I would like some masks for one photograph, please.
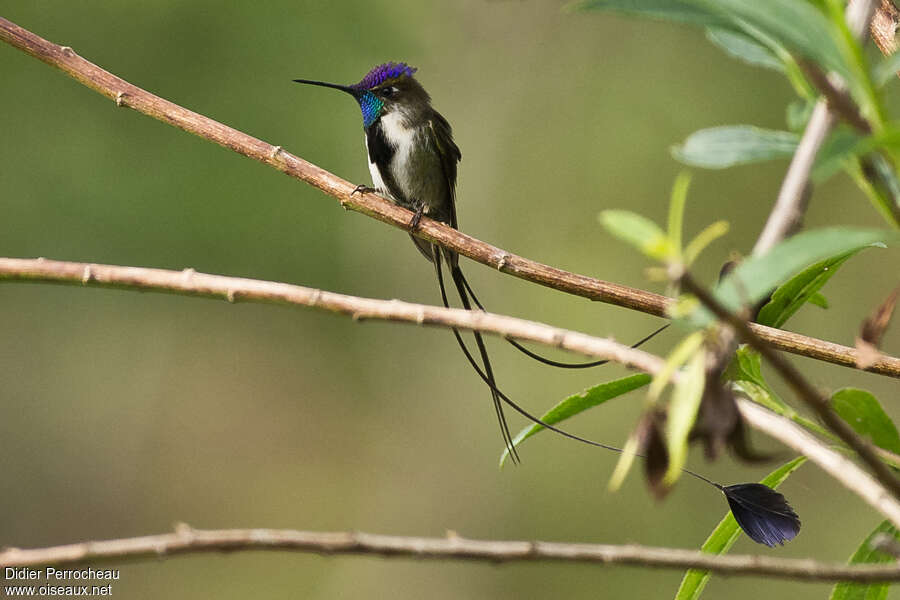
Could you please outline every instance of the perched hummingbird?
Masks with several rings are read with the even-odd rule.
[[[301,79],[294,82],[337,89],[354,97],[361,107],[368,159],[368,164],[374,188],[358,187],[356,191],[377,191],[393,202],[414,212],[409,228],[413,233],[423,215],[458,229],[455,199],[457,167],[462,155],[453,139],[451,126],[446,119],[431,106],[430,96],[414,76],[416,69],[404,63],[389,62],[374,67],[357,84],[345,85]],[[456,253],[409,234],[420,252],[434,264],[444,306],[449,307],[441,266],[442,258],[447,264],[463,307],[470,310],[473,302],[478,308],[484,309],[463,274]],[[505,444],[514,460],[518,459],[503,411],[501,400],[533,421],[540,422],[502,394],[497,388],[490,361],[481,334],[473,332],[484,369],[475,361],[458,331],[454,330],[457,341],[472,366],[489,387]],[[513,340],[507,340],[515,347],[536,360],[562,368],[579,368],[595,366],[607,362],[563,363],[545,358],[523,347]]]
[[[369,167],[375,190],[395,203],[414,212],[409,228],[412,233],[424,215],[454,228],[458,227],[455,202],[457,166],[462,154],[453,140],[451,127],[446,119],[431,106],[430,96],[414,77],[416,70],[404,63],[389,62],[375,67],[357,84],[345,85],[300,79],[295,82],[332,88],[346,92],[356,99],[362,111]],[[754,541],[771,546],[792,540],[800,530],[800,520],[782,495],[761,484],[743,484],[724,486],[690,470],[680,469],[723,492],[739,524]],[[490,389],[504,441],[513,461],[519,460],[503,411],[501,400],[530,420],[564,436],[598,447],[621,453],[622,449],[581,438],[542,421],[519,406],[497,388],[487,351],[480,333],[473,331],[484,369],[473,358],[458,330],[452,331],[468,361]],[[418,238],[410,234],[417,248],[434,265],[444,306],[449,307],[442,271],[442,261],[447,263],[462,305],[471,311],[473,301],[478,308],[483,309],[459,267],[458,255],[452,251]],[[518,349],[539,361],[566,369],[595,366],[604,362],[564,363],[549,360],[509,340]],[[661,331],[664,327],[634,345],[639,345]],[[357,191],[374,191],[360,185]]]

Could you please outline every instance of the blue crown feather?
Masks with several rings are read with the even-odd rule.
[[[359,89],[370,89],[379,85],[388,80],[396,78],[405,75],[411,77],[418,70],[404,63],[389,62],[377,66],[371,69],[360,82],[351,87]]]

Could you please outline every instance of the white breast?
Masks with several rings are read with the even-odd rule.
[[[390,169],[394,180],[402,192],[408,197],[413,196],[412,184],[407,167],[409,158],[414,146],[414,140],[418,130],[406,126],[405,115],[400,111],[396,110],[381,116],[381,124],[386,140],[395,150],[390,165]],[[375,164],[369,159],[369,167],[375,188],[386,190],[382,177]]]

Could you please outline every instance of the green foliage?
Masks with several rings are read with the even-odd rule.
[[[737,540],[741,533],[740,528],[729,510],[701,547],[702,552],[719,555],[727,553]],[[709,571],[691,569],[686,572],[674,600],[694,600],[699,597],[708,581],[710,576]],[[792,473],[805,462],[806,457],[798,457],[780,467],[759,482],[775,489]]]
[[[731,56],[752,65],[783,72],[785,68],[781,60],[768,48],[745,34],[726,29],[710,27],[706,31],[707,38]]]
[[[600,221],[610,233],[634,246],[647,256],[659,260],[666,260],[675,257],[676,250],[667,236],[661,228],[647,218],[629,211],[619,210],[605,210],[600,213]]]
[[[574,10],[599,10],[612,11],[632,15],[699,25],[724,27],[729,25],[729,20],[705,8],[690,0],[582,0],[569,5]]]
[[[706,352],[697,349],[693,354],[685,369],[676,384],[669,404],[668,417],[666,424],[666,440],[669,457],[668,469],[664,477],[665,485],[671,485],[677,480],[686,461],[688,449],[688,437],[695,421],[703,394],[705,383]]]
[[[900,234],[878,230],[845,228],[827,228],[800,233],[780,243],[764,255],[751,257],[744,261],[727,276],[715,290],[715,297],[728,310],[737,312],[744,306],[751,306],[766,297],[774,288],[811,264],[846,253],[850,253],[874,244],[892,242],[900,239]],[[691,322],[698,326],[705,326],[713,321],[713,316],[706,308],[698,307],[691,316]]]
[[[806,302],[813,302],[813,298],[822,305],[820,298],[815,296],[818,292],[837,271],[844,262],[863,248],[860,247],[818,262],[805,269],[778,287],[773,293],[768,303],[761,308],[757,317],[756,321],[761,324],[779,328]],[[874,244],[882,247],[882,244]]]
[[[788,132],[763,129],[748,125],[716,127],[700,130],[691,134],[681,145],[672,147],[672,154],[678,160],[688,165],[713,169],[721,169],[743,164],[747,164],[779,158],[786,158],[791,156],[795,150],[799,139],[798,135]]]
[[[541,420],[550,425],[554,425],[586,410],[594,407],[646,385],[652,380],[648,374],[636,374],[595,386],[581,393],[570,396],[557,404],[541,416]],[[543,430],[544,427],[538,424],[533,424],[520,430],[513,439],[513,446],[517,447],[525,440]],[[500,468],[504,465],[509,456],[508,449],[505,449],[500,458]]]
[[[888,521],[883,521],[868,535],[849,559],[848,564],[870,564],[887,563],[895,561],[894,557],[888,554],[880,552],[872,548],[872,543],[876,536],[883,535],[891,536],[900,541],[900,532]],[[842,582],[835,585],[829,600],[886,600],[889,589],[890,583],[858,583]]]
[[[836,412],[859,434],[870,439],[876,446],[900,455],[900,437],[894,424],[884,411],[875,397],[870,393],[864,390],[852,388],[844,388],[834,393],[831,398],[831,403]]]
[[[883,103],[878,91],[900,69],[900,53],[870,69],[860,45],[848,31],[841,2],[814,3],[798,0],[680,0],[672,2],[661,0],[586,0],[574,5],[578,9],[610,11],[705,26],[707,38],[731,56],[747,63],[783,73],[800,98],[800,102],[790,103],[787,112],[788,131],[762,129],[749,125],[736,125],[704,129],[694,132],[682,144],[672,148],[673,157],[686,164],[704,168],[718,169],[786,157],[793,154],[799,139],[795,133],[804,128],[818,94],[799,65],[801,59],[815,64],[821,71],[839,73],[875,134],[866,136],[840,128],[832,134],[817,156],[814,178],[818,182],[845,168],[887,222],[900,229],[900,187],[895,166],[878,153],[883,132],[893,126],[885,121]],[[865,171],[857,160],[867,153]]]

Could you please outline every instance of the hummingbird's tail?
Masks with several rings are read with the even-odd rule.
[[[503,412],[502,403],[506,404],[530,421],[567,438],[597,447],[619,453],[624,451],[620,448],[593,441],[568,432],[546,422],[524,409],[498,389],[482,337],[478,331],[473,332],[483,361],[486,366],[483,370],[471,353],[457,329],[451,328],[457,341],[469,363],[491,391],[505,444],[511,459],[516,463],[520,462]],[[450,269],[464,308],[471,310],[465,279],[459,266],[451,263]],[[443,303],[445,307],[450,308],[443,277],[439,248],[434,246],[435,267]],[[693,475],[697,474],[684,470]]]
[[[497,420],[500,424],[500,433],[503,437],[503,442],[513,462],[519,463],[519,454],[516,450],[503,409],[502,398],[509,402],[497,388],[497,384],[484,341],[478,331],[472,331],[484,368],[483,372],[474,358],[458,330],[452,329],[456,342],[462,350],[469,362],[481,378],[488,384],[494,404],[494,410],[497,414]],[[444,285],[444,276],[441,266],[441,249],[437,246],[432,246],[434,268],[437,273],[438,285],[441,289],[441,298],[445,308],[450,308],[450,302],[447,298],[447,289]],[[458,265],[451,265],[450,270],[459,295],[459,299],[466,310],[472,310],[462,278],[462,272]],[[515,405],[511,404],[515,408],[519,410]]]
[[[522,353],[537,361],[557,368],[576,369],[589,368],[606,364],[609,360],[601,360],[575,363],[555,361],[528,349],[515,340],[509,338],[505,340]],[[484,311],[486,310],[475,294],[472,288],[459,269],[457,268],[462,283],[475,305],[480,309]],[[637,348],[657,335],[669,327],[670,323],[667,323],[635,343],[631,345],[631,348]]]

